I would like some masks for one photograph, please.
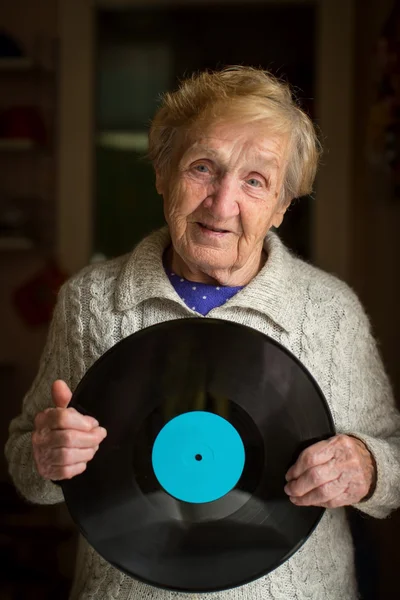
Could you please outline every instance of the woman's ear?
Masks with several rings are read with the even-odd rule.
[[[156,170],[156,189],[159,195],[163,195],[164,191],[164,179],[161,174],[159,170]]]
[[[282,223],[284,216],[285,213],[283,212],[278,212],[280,213],[275,213],[275,214],[272,220],[272,224],[276,229],[279,228]]]
[[[272,219],[272,224],[275,228],[279,228],[283,221],[285,214],[291,203],[292,202],[289,202],[284,205],[278,209],[276,211]]]

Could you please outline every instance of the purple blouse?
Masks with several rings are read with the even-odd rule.
[[[176,292],[190,309],[204,316],[213,309],[224,304],[229,299],[242,289],[244,286],[233,287],[219,286],[189,281],[181,277],[165,267],[166,272],[169,279]]]

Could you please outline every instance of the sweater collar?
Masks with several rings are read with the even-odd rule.
[[[129,254],[118,278],[116,287],[115,306],[118,311],[126,311],[151,298],[156,298],[172,301],[181,305],[187,311],[191,312],[177,294],[169,281],[164,269],[162,260],[164,251],[171,241],[168,229],[164,227],[148,236]],[[264,266],[255,278],[224,305],[219,309],[231,307],[250,309],[267,316],[283,329],[290,331],[293,326],[290,307],[290,292],[293,269],[293,258],[275,233],[269,232],[265,239],[264,247],[267,253],[268,258]],[[211,311],[215,316],[218,308]]]

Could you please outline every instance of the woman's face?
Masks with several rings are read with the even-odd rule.
[[[251,124],[223,123],[211,125],[192,138],[180,152],[169,175],[164,178],[157,176],[157,190],[163,195],[165,216],[170,230],[173,247],[172,267],[180,274],[194,280],[208,282],[217,281],[223,285],[244,285],[253,278],[261,266],[263,241],[271,226],[280,227],[286,208],[279,202],[287,156],[287,139],[270,132],[267,124],[260,121]]]

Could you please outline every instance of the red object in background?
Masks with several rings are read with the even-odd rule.
[[[61,286],[67,280],[67,275],[53,263],[49,263],[31,279],[15,291],[13,299],[16,310],[22,319],[27,325],[32,326],[46,325],[50,322],[56,302],[58,292]]]
[[[45,145],[47,138],[46,129],[43,118],[38,108],[31,106],[16,106],[3,110],[0,114],[0,137],[7,139],[28,139],[40,145]]]

